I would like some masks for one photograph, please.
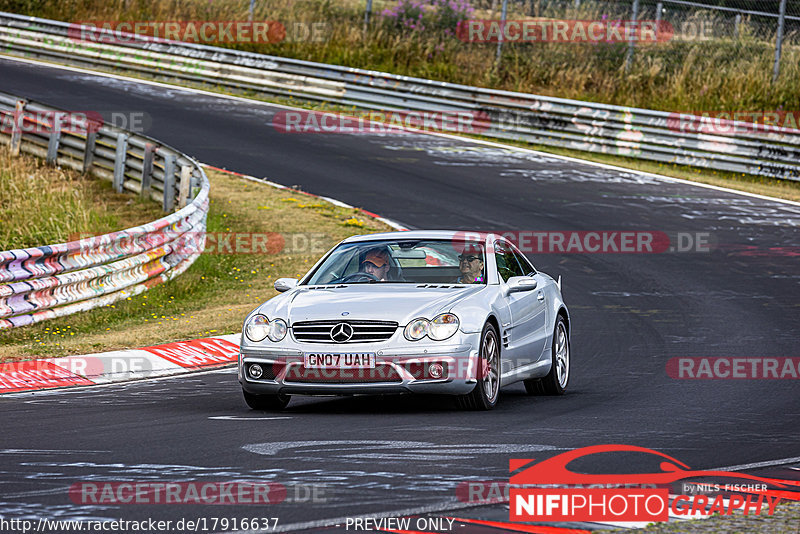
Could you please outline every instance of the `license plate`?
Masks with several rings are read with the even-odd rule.
[[[375,367],[375,353],[306,353],[304,356],[304,368],[315,368],[356,369],[371,369]]]

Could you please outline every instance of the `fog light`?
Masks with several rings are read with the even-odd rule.
[[[249,375],[254,379],[258,379],[263,375],[263,371],[262,367],[258,364],[251,364],[249,367]]]
[[[442,378],[443,374],[443,366],[439,363],[434,363],[429,366],[429,374],[431,378],[437,379]]]

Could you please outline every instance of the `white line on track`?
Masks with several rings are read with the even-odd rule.
[[[722,467],[714,470],[742,470],[781,465],[796,463],[800,463],[800,457],[791,457],[782,459],[745,464]]]
[[[482,145],[530,153],[545,157],[549,157],[566,161],[588,165],[621,172],[630,173],[687,185],[726,192],[800,207],[800,202],[776,198],[714,185],[700,183],[643,171],[566,156],[549,153],[495,142],[463,137],[457,135],[419,130],[408,128],[408,130],[424,134],[437,136]],[[131,77],[58,64],[49,62],[11,56],[0,54],[0,58],[25,63],[33,64],[110,78],[166,88],[248,103],[289,110],[309,111],[305,108],[301,108],[208,91],[204,90]]]
[[[255,420],[274,420],[289,419],[293,419],[293,417],[257,417],[235,416],[212,416],[207,419],[216,420],[232,420],[236,421]]]
[[[111,453],[111,450],[77,450],[55,449],[0,449],[0,454],[22,454],[26,455],[35,454],[51,455],[56,454],[64,455],[83,454],[90,454]]]

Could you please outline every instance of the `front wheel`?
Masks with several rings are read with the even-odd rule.
[[[495,407],[499,395],[500,381],[500,351],[497,332],[495,328],[491,323],[487,323],[482,330],[477,373],[476,372],[477,383],[472,392],[458,397],[459,404],[462,408],[470,410],[490,410]]]
[[[254,410],[266,411],[271,410],[282,410],[287,406],[290,400],[290,396],[281,394],[263,395],[252,394],[243,390],[243,394],[245,401],[250,408]]]
[[[524,380],[524,383],[527,393],[533,395],[563,395],[567,388],[570,372],[570,348],[569,337],[564,318],[559,314],[555,325],[552,344],[550,372],[544,378]]]

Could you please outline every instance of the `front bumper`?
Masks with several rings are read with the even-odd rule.
[[[249,343],[244,339],[239,355],[238,376],[244,390],[252,394],[287,394],[332,395],[415,393],[459,395],[469,393],[475,386],[480,333],[471,334],[459,333],[444,342],[416,342],[398,341],[379,343],[324,344],[316,343],[299,343],[288,338],[280,343]],[[366,352],[375,353],[375,370],[304,369],[304,353],[321,353]],[[249,365],[258,363],[265,372],[258,380],[248,374]],[[429,370],[432,363],[440,363],[446,373],[440,378],[433,378]]]

